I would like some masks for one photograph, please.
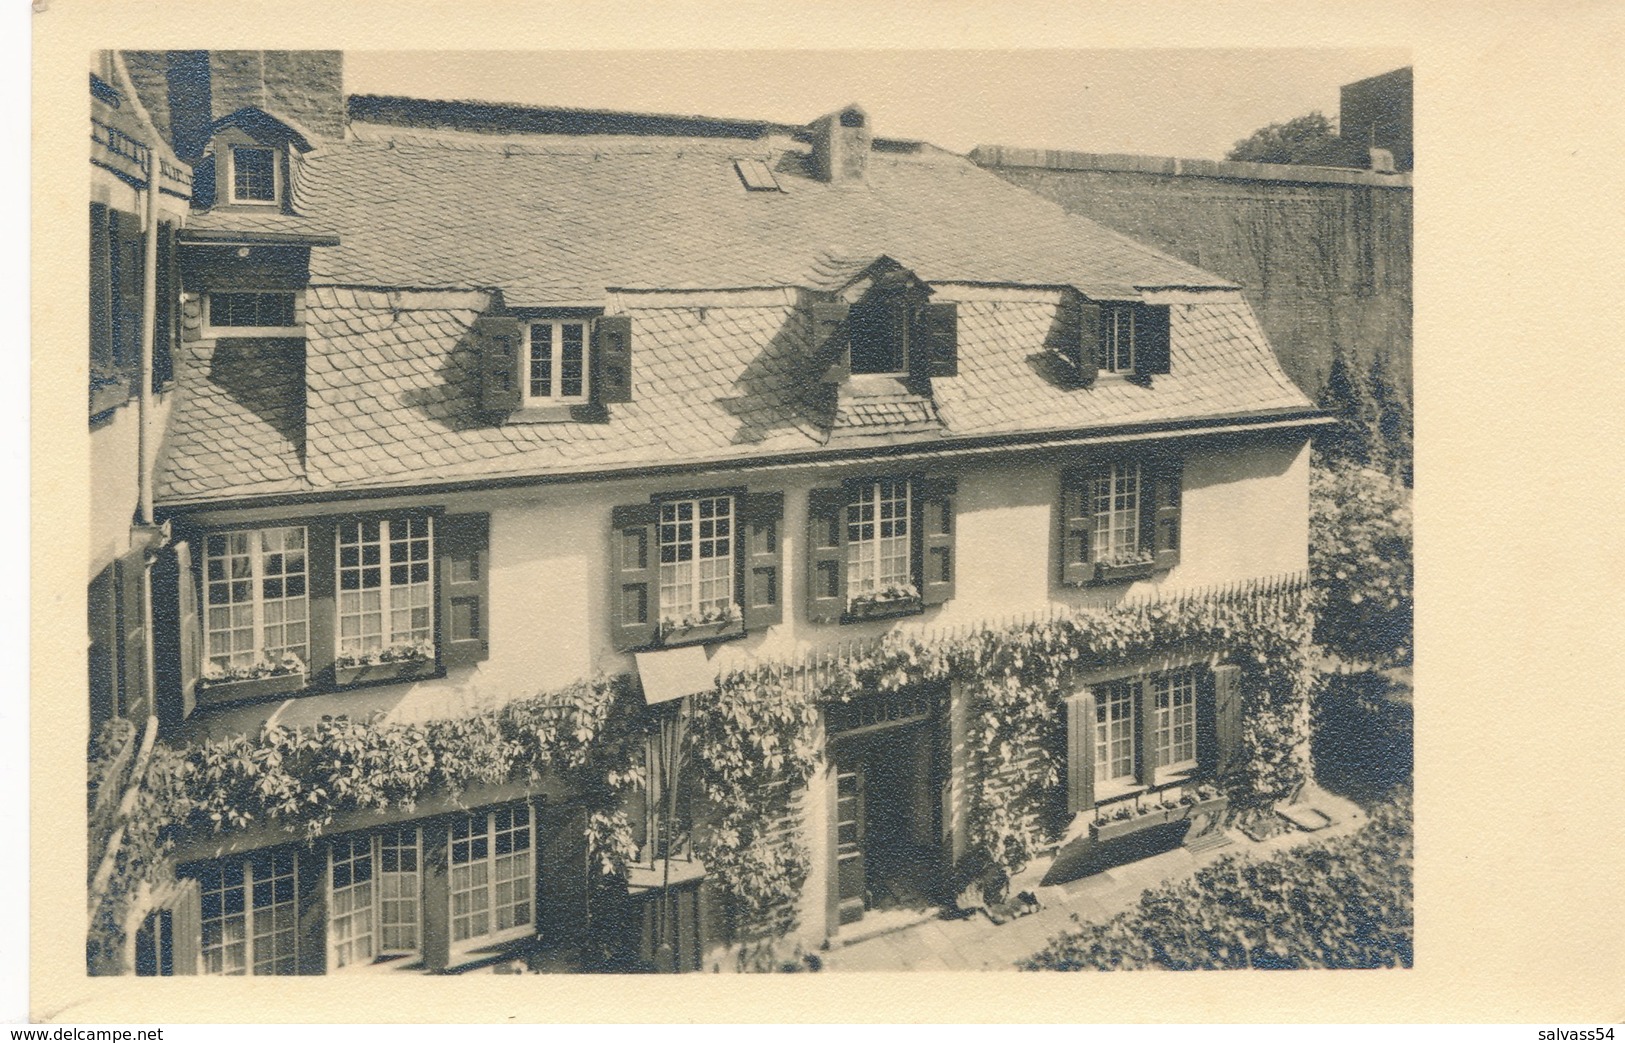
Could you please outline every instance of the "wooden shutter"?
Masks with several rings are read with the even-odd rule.
[[[1196,742],[1198,773],[1204,776],[1212,776],[1217,773],[1218,761],[1217,715],[1215,704],[1215,676],[1212,670],[1202,670],[1198,677],[1196,711]]]
[[[955,506],[956,481],[952,478],[928,477],[915,482],[915,525],[922,603],[926,605],[942,604],[954,597],[956,564],[954,556]]]
[[[201,939],[201,907],[198,881],[194,878],[184,877],[178,879],[156,905],[150,921],[155,928],[152,933],[154,948],[153,972],[162,975],[191,976],[199,974]]]
[[[1081,386],[1091,386],[1098,376],[1101,359],[1101,306],[1095,302],[1080,300],[1077,307],[1078,321],[1077,339],[1071,347],[1078,381]]]
[[[1165,374],[1170,372],[1170,309],[1168,305],[1149,305],[1141,303],[1135,305],[1134,327],[1136,371],[1142,375]]]
[[[121,715],[139,719],[148,715],[150,707],[146,667],[146,655],[148,634],[146,615],[148,577],[144,565],[144,551],[139,549],[119,560],[118,566],[121,698],[118,705]]]
[[[1156,785],[1156,744],[1155,685],[1152,678],[1144,677],[1131,682],[1135,693],[1135,720],[1138,730],[1136,738],[1136,771],[1138,782],[1148,787]]]
[[[197,683],[201,670],[202,633],[198,604],[196,577],[193,572],[190,543],[178,540],[159,555],[153,569],[153,630],[155,673],[158,695],[156,710],[166,726],[174,726],[189,717],[195,708]]]
[[[139,368],[142,336],[145,258],[143,237],[140,220],[134,215],[115,210],[111,212],[114,219],[115,233],[112,240],[114,267],[114,309],[115,351],[120,365],[133,372]]]
[[[1154,564],[1157,569],[1171,568],[1179,563],[1182,489],[1182,461],[1175,459],[1147,461],[1144,472],[1146,497],[1142,506],[1142,523],[1145,530],[1146,544],[1155,554]]]
[[[957,375],[957,304],[953,302],[925,303],[919,311],[910,346],[910,369],[914,374],[926,377],[949,377]]]
[[[90,204],[90,328],[92,374],[93,378],[111,369],[115,363],[113,340],[112,300],[113,244],[111,237],[109,208],[104,205]]]
[[[1091,559],[1094,518],[1088,490],[1090,472],[1080,469],[1064,470],[1061,479],[1060,513],[1061,533],[1060,538],[1061,580],[1065,585],[1082,585],[1094,579],[1094,564]]]
[[[783,493],[751,493],[743,497],[742,514],[744,549],[744,592],[741,601],[745,628],[750,632],[783,622],[782,565],[782,543],[779,530],[783,517]]]
[[[1092,809],[1094,801],[1096,707],[1092,690],[1085,688],[1067,698],[1067,806],[1069,813],[1074,814]]]
[[[588,907],[591,885],[587,839],[587,812],[579,808],[564,808],[537,815],[538,885],[537,925],[542,938],[553,943],[581,942],[589,924]]]
[[[1213,667],[1214,709],[1216,748],[1215,762],[1218,775],[1226,774],[1238,767],[1242,752],[1242,696],[1240,682],[1241,668],[1237,665],[1226,664]]]
[[[421,867],[421,898],[420,951],[424,967],[431,971],[444,971],[450,963],[450,936],[449,825],[445,819],[422,824],[420,835],[422,844]]]
[[[614,649],[625,652],[654,644],[659,620],[658,546],[657,539],[658,506],[650,502],[616,507],[612,510],[611,553],[612,569],[611,620]]]
[[[850,373],[850,342],[847,324],[850,308],[845,302],[818,302],[811,306],[813,328],[812,343],[815,357],[827,362],[832,369],[823,375],[828,379]]]
[[[809,490],[807,555],[808,565],[808,588],[807,609],[809,621],[816,623],[837,623],[845,613],[846,591],[846,534],[845,515],[848,496],[843,488],[824,488]]]
[[[469,665],[485,660],[489,654],[489,514],[447,515],[439,520],[437,535],[439,556],[441,635],[440,653],[442,665],[448,667]]]
[[[313,680],[320,678],[331,681],[338,641],[336,574],[336,543],[338,526],[344,522],[340,519],[313,519],[307,526],[307,571],[308,609],[310,615],[308,677]]]
[[[593,346],[597,401],[604,404],[623,403],[632,401],[632,320],[630,315],[601,316],[593,325]]]
[[[153,386],[156,391],[172,379],[173,369],[172,355],[178,339],[179,273],[174,224],[160,222],[157,256],[155,310],[156,319],[153,362]]]
[[[326,853],[319,848],[313,851],[308,846],[295,855],[295,917],[296,974],[301,975],[323,975],[329,971],[327,953],[329,911],[327,902],[328,860]]]
[[[522,400],[521,373],[521,333],[519,320],[510,316],[483,316],[475,320],[472,336],[478,355],[481,378],[482,407],[489,412],[509,413],[519,408]]]

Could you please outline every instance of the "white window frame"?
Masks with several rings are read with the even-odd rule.
[[[238,976],[277,976],[298,974],[300,965],[298,916],[299,908],[299,852],[288,850],[268,850],[218,861],[212,868],[221,874],[221,888],[209,890],[204,879],[199,879],[199,896],[220,895],[223,904],[226,894],[235,889],[241,889],[242,912],[214,917],[200,916],[200,971],[207,975]],[[240,970],[227,971],[224,967],[225,942],[211,946],[206,943],[209,924],[226,924],[238,920],[241,925],[242,964]],[[276,957],[259,957],[256,952],[267,938],[273,939],[285,933],[291,936],[293,949],[290,969],[261,972],[258,966]],[[270,910],[273,921],[273,931],[266,935],[256,930],[256,911]],[[255,906],[256,884],[268,884],[272,902],[263,906]],[[241,866],[242,879],[239,885],[225,885],[224,876],[227,866]],[[255,878],[255,861],[262,858],[272,861],[272,872],[267,878]],[[289,871],[285,873],[275,872],[278,858],[288,858]],[[287,899],[277,902],[278,883],[287,882]],[[279,912],[291,918],[291,922],[278,929],[274,923]],[[221,953],[221,969],[211,969],[211,954]]]
[[[436,544],[435,515],[429,514],[343,520],[334,529],[334,572],[335,618],[333,636],[335,656],[346,655],[344,625],[346,618],[371,615],[366,609],[350,613],[344,609],[345,594],[353,592],[358,593],[371,589],[364,586],[345,588],[344,581],[346,571],[363,570],[374,567],[379,569],[380,650],[402,643],[436,645]],[[427,579],[420,582],[394,583],[390,573],[392,565],[390,558],[391,526],[423,520],[427,527],[427,537],[404,536],[409,543],[425,537],[427,542]],[[397,640],[392,618],[396,606],[391,603],[399,590],[419,585],[428,591],[426,604],[422,606],[405,605],[405,609],[424,608],[428,612],[427,637]],[[344,556],[346,531],[357,525],[374,521],[379,524],[379,560],[376,566],[367,563],[363,548],[373,545],[373,541],[364,540],[352,545],[358,547],[358,564],[345,565]],[[355,650],[356,654],[367,655],[374,651],[362,647]],[[359,632],[354,638],[364,645],[367,634]]]
[[[1102,306],[1099,352],[1099,368],[1101,372],[1118,375],[1135,373],[1135,309],[1132,304],[1108,304]]]
[[[335,839],[329,847],[326,879],[328,906],[328,968],[334,971],[370,966],[387,957],[418,954],[422,944],[422,832],[415,826],[408,825],[383,830],[374,834]],[[364,907],[353,906],[348,915],[362,925],[345,940],[337,936],[337,909],[340,890],[335,881],[341,848],[348,844],[351,857],[346,860],[355,863],[355,844],[363,845],[369,873],[370,897]],[[384,856],[386,847],[411,853],[414,868],[410,870],[386,870]],[[339,958],[340,945],[365,937],[370,951],[341,965]],[[411,921],[386,922],[386,903],[404,903],[411,909]],[[410,927],[413,943],[408,946],[388,944],[390,928]],[[387,893],[386,881],[405,881],[404,896]],[[410,843],[399,843],[402,836],[410,836]]]
[[[1094,762],[1095,774],[1094,793],[1096,803],[1132,792],[1140,788],[1137,772],[1140,722],[1141,683],[1139,679],[1125,679],[1094,685],[1095,718],[1091,740],[1094,744]],[[1126,703],[1126,716],[1128,756],[1127,774],[1112,774],[1112,745],[1124,741],[1112,735],[1112,725],[1125,723],[1125,717],[1113,710]]]
[[[463,842],[456,838],[457,820],[446,825],[448,886],[446,910],[451,953],[460,954],[532,935],[537,931],[537,876],[536,813],[525,803],[495,807],[461,816],[460,822],[484,822],[484,834],[472,834]],[[498,881],[496,871],[500,858],[509,857],[497,853],[497,815],[506,812],[521,812],[525,813],[526,859],[527,868],[522,874]],[[502,884],[523,881],[528,889],[527,919],[505,928],[498,928],[499,889]],[[484,910],[487,932],[458,937],[458,920],[473,915],[469,913],[460,918],[456,910],[458,895],[478,894],[482,889],[484,893]],[[456,883],[457,869],[482,863],[486,868],[484,884],[459,889]],[[459,843],[472,842],[479,835],[486,840],[486,856],[482,859],[456,862],[456,848]],[[510,908],[520,904],[509,902]]]
[[[336,837],[328,846],[327,871],[327,920],[328,970],[333,971],[373,964],[378,955],[376,912],[378,901],[378,882],[376,846],[369,836]],[[358,884],[355,879],[357,866],[365,864],[367,880]],[[349,881],[341,886],[338,881],[341,864],[349,869]],[[350,929],[347,938],[338,936],[341,921]],[[341,959],[342,948],[347,945],[353,948],[348,959]],[[364,899],[357,898],[363,885],[366,889]],[[347,912],[338,911],[341,904],[347,904]],[[364,952],[354,952],[364,941]]]
[[[735,577],[739,551],[739,531],[736,498],[730,493],[659,501],[659,607],[663,621],[680,621],[687,616],[698,617],[705,610],[738,605]],[[717,597],[703,598],[702,561],[722,562],[726,591],[719,606]],[[668,581],[669,570],[685,564],[690,566],[686,579]],[[704,503],[725,505],[725,513],[717,513],[714,506],[712,518],[701,517]],[[690,553],[688,561],[665,562],[668,547],[679,557],[685,547]],[[712,536],[704,536],[702,530],[707,522],[712,523]],[[709,543],[714,553],[709,557],[702,557],[702,551]],[[686,505],[691,516],[685,520],[679,516]],[[715,545],[726,542],[726,550],[718,553]],[[684,593],[681,609],[676,603],[678,593]],[[718,536],[717,530],[722,527],[727,531]],[[687,529],[686,540],[681,531],[685,525]]]
[[[228,155],[226,186],[227,197],[231,205],[256,206],[277,206],[281,203],[283,183],[281,150],[277,147],[254,144],[230,144],[225,147]],[[272,191],[270,199],[242,198],[237,195],[237,154],[240,150],[269,152],[271,156]]]
[[[914,582],[913,544],[914,540],[912,478],[869,480],[856,487],[854,495],[848,497],[843,523],[846,527],[846,575],[848,600],[877,592],[893,586],[912,586]],[[896,553],[886,554],[886,548],[895,547],[897,540],[903,544],[903,570],[900,577],[892,575],[882,582],[886,561],[896,561]],[[883,505],[897,503],[896,489],[899,485],[902,491],[902,511],[889,519],[882,519]],[[861,581],[855,576],[856,566],[867,566],[873,573]],[[893,526],[892,536],[881,536],[881,528],[888,520]],[[873,525],[873,534],[866,539],[860,534],[863,525]],[[893,495],[884,497],[881,487],[891,485]],[[870,509],[872,515],[865,521],[862,513],[865,507]]]
[[[282,337],[303,337],[305,333],[304,324],[304,296],[301,290],[239,288],[230,290],[221,290],[203,293],[203,323],[202,336],[206,339]],[[213,320],[213,299],[216,293],[247,293],[288,295],[292,297],[294,324],[289,326],[246,326],[216,325]]]
[[[1094,523],[1091,536],[1090,561],[1108,564],[1127,564],[1139,561],[1144,500],[1144,475],[1141,463],[1137,460],[1106,463],[1087,473],[1089,508]]]
[[[532,319],[524,323],[523,370],[521,389],[525,407],[589,403],[592,394],[591,379],[591,320],[583,318]],[[571,326],[579,328],[581,335],[581,390],[579,395],[566,396],[562,393],[563,373],[564,328]],[[532,394],[533,340],[538,330],[544,327],[549,330],[550,371],[547,394]]]
[[[285,651],[295,651],[308,668],[312,643],[310,600],[310,539],[308,526],[290,525],[210,532],[203,539],[202,605],[205,663],[212,663],[219,655],[226,658],[225,668],[231,669],[231,658],[243,652],[230,650],[216,651],[215,644],[220,633],[229,634],[241,628],[230,624],[222,630],[213,626],[211,618],[216,610],[225,609],[228,613],[244,604],[250,605],[254,656],[275,664]],[[297,645],[282,645],[269,652],[266,640],[266,618],[267,600],[264,596],[264,585],[268,580],[287,579],[294,576],[302,577],[304,590],[300,596],[275,598],[285,606],[298,604],[303,612],[304,641]],[[288,551],[267,551],[264,546],[265,535],[273,532],[286,533],[300,532],[305,567],[297,573],[285,570],[278,576],[266,576],[267,556]],[[230,576],[230,562],[239,555],[231,553],[230,540],[239,536],[248,538],[250,598],[245,602],[230,600],[231,584],[243,581]],[[222,585],[227,589],[228,601],[217,605],[212,599],[213,591]],[[213,554],[211,547],[217,539],[226,541],[226,555]],[[210,575],[216,561],[224,562],[224,578],[216,579]],[[285,628],[289,624],[285,613],[281,625]]]
[[[1154,747],[1152,753],[1156,782],[1160,784],[1186,776],[1197,770],[1199,758],[1199,734],[1197,726],[1197,712],[1200,680],[1194,667],[1152,675],[1144,681],[1147,691],[1146,704],[1154,715]],[[1187,744],[1191,756],[1173,760],[1173,754]],[[1176,695],[1184,695],[1183,706],[1174,700]],[[1160,705],[1165,695],[1170,703],[1166,709]],[[1182,730],[1188,735],[1188,741],[1181,741],[1179,737]]]

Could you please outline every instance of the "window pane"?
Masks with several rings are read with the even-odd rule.
[[[272,149],[235,147],[231,149],[233,164],[233,186],[234,198],[239,201],[275,201],[275,153]]]
[[[584,396],[585,387],[585,361],[584,326],[579,323],[565,323],[560,326],[561,348],[559,393],[561,397],[572,398]]]

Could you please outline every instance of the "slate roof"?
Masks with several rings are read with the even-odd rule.
[[[384,488],[682,463],[705,463],[815,451],[883,436],[926,440],[1303,409],[1310,404],[1283,373],[1238,292],[1197,293],[1172,306],[1172,370],[1148,387],[1108,378],[1086,391],[1070,387],[1046,346],[1067,284],[1098,297],[1133,296],[1139,287],[1232,287],[1228,283],[1094,225],[955,157],[872,155],[866,183],[836,188],[805,177],[796,147],[742,140],[553,138],[464,140],[475,136],[362,130],[359,140],[324,146],[304,157],[296,205],[304,216],[219,211],[194,216],[192,228],[336,233],[342,245],[312,249],[302,366],[296,348],[226,342],[184,360],[156,492],[160,502],[177,506],[245,496]],[[606,302],[606,290],[680,290],[773,287],[700,306],[667,293],[623,293],[612,299],[633,318],[633,401],[609,407],[608,422],[494,423],[480,410],[479,377],[468,331],[499,289],[507,306]],[[936,300],[959,300],[959,375],[932,380],[933,402],[910,396],[842,398],[818,379],[828,362],[814,357],[811,319],[794,287],[832,289],[884,253],[936,287]],[[731,162],[755,149],[775,163],[787,192],[745,192]]]

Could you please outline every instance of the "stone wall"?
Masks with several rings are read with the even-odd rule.
[[[1381,175],[1359,170],[1090,154],[980,146],[970,156],[976,163],[1077,213],[1240,284],[1289,375],[1311,396],[1320,391],[1336,349],[1348,351],[1363,368],[1382,355],[1408,399],[1411,385],[1411,315],[1412,196],[1410,175]]]

